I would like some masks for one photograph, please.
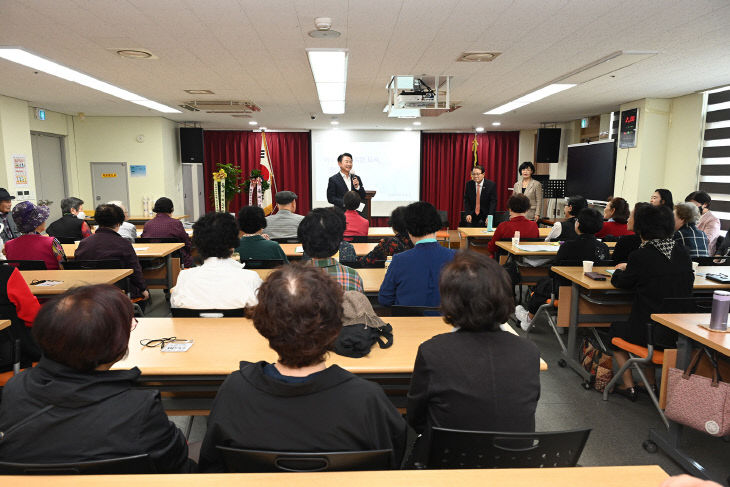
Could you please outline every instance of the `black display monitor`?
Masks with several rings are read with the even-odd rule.
[[[616,155],[616,144],[613,140],[581,144],[577,144],[568,146],[566,182],[566,196],[580,195],[589,200],[605,201],[614,194],[615,167]]]

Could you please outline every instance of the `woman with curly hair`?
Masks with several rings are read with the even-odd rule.
[[[358,377],[336,365],[326,366],[325,359],[342,327],[343,292],[339,284],[320,269],[298,264],[280,267],[271,274],[258,290],[258,305],[253,312],[253,324],[279,357],[274,363],[241,361],[239,370],[229,375],[218,391],[208,421],[208,427],[201,451],[201,469],[205,471],[224,471],[224,462],[215,446],[262,450],[311,452],[392,449],[391,465],[396,468],[400,463],[406,442],[406,423],[379,385]]]

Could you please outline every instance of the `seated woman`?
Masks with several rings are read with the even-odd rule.
[[[206,309],[234,309],[255,306],[257,302],[256,293],[262,281],[258,274],[254,271],[244,269],[242,265],[231,258],[234,249],[238,244],[238,228],[234,217],[228,213],[212,212],[201,217],[193,226],[193,242],[204,263],[200,266],[184,270],[179,273],[176,286],[171,289],[171,306],[175,308]]]
[[[610,332],[613,337],[619,337],[633,344],[647,346],[647,324],[652,313],[660,312],[664,298],[689,297],[692,291],[694,279],[690,257],[687,248],[671,238],[674,227],[672,212],[665,206],[646,206],[636,209],[634,217],[634,229],[642,241],[640,248],[630,254],[627,263],[617,265],[611,280],[613,287],[634,291],[634,299],[628,321],[612,323]],[[654,336],[655,345],[659,347],[676,343],[676,334],[663,326],[655,325]],[[618,387],[614,390],[634,401],[638,398],[630,368],[623,376],[623,387]],[[613,355],[620,368],[628,359],[628,353],[622,350],[614,350]],[[647,378],[651,387],[655,388],[655,377],[653,365],[647,367]]]
[[[601,229],[595,234],[596,238],[603,238],[607,236],[619,237],[625,235],[633,234],[633,232],[627,228],[627,225],[630,214],[629,205],[625,199],[618,197],[610,198],[604,210],[603,216],[605,220]]]
[[[651,205],[646,202],[636,203],[627,221],[627,229],[632,233],[620,237],[616,243],[612,253],[612,260],[618,263],[624,263],[628,261],[628,257],[630,253],[638,249],[641,243],[641,239],[634,229],[634,217],[639,208],[643,208]]]
[[[710,256],[716,255],[717,247],[717,240],[721,235],[721,225],[720,221],[710,210],[710,206],[712,201],[710,195],[703,191],[696,191],[691,193],[686,197],[685,202],[689,202],[695,204],[698,208],[701,215],[696,227],[708,236],[709,242],[708,252]]]
[[[561,244],[558,250],[556,258],[558,265],[567,260],[578,266],[583,261],[591,261],[596,262],[609,260],[610,252],[606,244],[596,239],[595,234],[603,224],[603,217],[598,210],[590,208],[584,208],[578,215],[575,225],[576,239],[567,241]],[[515,316],[520,322],[520,327],[525,331],[529,329],[531,321],[540,306],[544,304],[552,293],[557,293],[559,286],[569,285],[566,279],[556,275],[551,271],[549,277],[543,278],[538,282],[533,293],[528,302],[526,308],[519,304],[515,309]]]
[[[575,222],[581,210],[588,207],[587,200],[582,196],[576,195],[568,198],[564,209],[566,220],[555,223],[545,240],[546,242],[555,241],[564,241],[573,239],[577,237],[575,230]]]
[[[18,230],[22,235],[5,243],[6,259],[37,260],[42,260],[48,270],[59,270],[61,262],[65,261],[66,257],[62,246],[55,237],[40,235],[45,229],[45,224],[50,212],[47,206],[37,206],[29,201],[22,201],[13,207],[12,216]]]
[[[382,261],[387,259],[387,257],[413,248],[413,244],[410,240],[405,222],[405,207],[401,206],[392,211],[390,218],[389,224],[393,230],[395,236],[381,239],[373,250],[366,255],[358,258],[358,262],[364,266],[372,265],[377,261]]]
[[[109,200],[108,204],[112,204],[120,207],[125,215],[125,221],[121,225],[118,232],[124,238],[132,243],[134,243],[137,237],[137,230],[135,225],[126,220],[129,218],[128,212],[122,202],[118,200],[110,201]]]
[[[407,421],[417,432],[424,434],[423,442],[418,442],[416,460],[420,458],[421,445],[427,445],[430,427],[439,427],[468,430],[524,432],[533,432],[535,428],[535,412],[540,393],[540,359],[537,347],[530,341],[500,329],[500,324],[507,321],[514,302],[510,279],[505,270],[492,259],[474,252],[459,252],[453,260],[444,267],[440,280],[441,309],[445,322],[454,326],[454,332],[437,335],[419,346],[408,394]]]
[[[29,366],[40,358],[41,352],[31,335],[31,327],[40,308],[39,302],[30,289],[17,267],[9,265],[0,265],[0,318],[12,321],[9,329],[0,332],[0,372],[11,371],[13,360],[13,351],[15,339],[19,339],[21,344],[21,352],[20,361],[23,368]]]
[[[666,206],[672,211],[674,207],[673,196],[670,190],[662,188],[656,189],[650,198],[650,204],[653,206]]]
[[[100,460],[148,453],[156,472],[188,472],[195,466],[188,458],[188,449],[184,435],[167,417],[161,403],[159,392],[133,388],[141,373],[136,367],[130,370],[108,370],[126,355],[131,331],[135,325],[131,303],[117,287],[106,285],[77,287],[45,304],[37,315],[33,328],[33,334],[43,353],[38,365],[11,378],[3,389],[0,405],[0,431],[5,432],[0,445],[0,457],[5,461],[28,463],[68,463]]]
[[[178,220],[170,217],[174,210],[173,202],[170,198],[162,197],[156,201],[152,211],[157,215],[145,224],[141,237],[144,238],[174,238],[178,241],[184,243],[184,247],[180,251],[184,267],[188,268],[194,266],[191,254],[192,245],[190,237],[185,231],[183,224]]]
[[[238,215],[238,220],[239,228],[243,233],[236,251],[239,255],[241,263],[249,259],[276,260],[282,260],[286,263],[288,260],[282,248],[277,242],[270,240],[262,235],[267,223],[263,209],[257,206],[245,206],[240,211]]]
[[[494,234],[487,247],[490,253],[495,254],[499,248],[495,245],[497,241],[511,239],[514,235],[516,231],[520,231],[520,238],[539,238],[539,232],[536,222],[526,219],[526,215],[530,208],[530,201],[527,196],[518,193],[511,196],[508,200],[507,204],[509,211],[510,219],[499,224],[495,230]]]
[[[215,445],[249,449],[300,452],[353,451],[383,449],[392,449],[392,467],[400,465],[406,441],[406,423],[378,384],[358,377],[336,365],[326,366],[325,359],[342,327],[343,291],[337,282],[318,268],[293,264],[275,270],[260,287],[253,319],[254,326],[279,356],[275,363],[242,361],[239,370],[229,375],[219,389],[209,416],[207,432],[201,450],[200,463],[202,471],[224,471],[224,465]]]
[[[674,211],[675,227],[674,240],[685,246],[689,252],[690,257],[704,257],[709,256],[709,240],[706,234],[697,228],[696,223],[700,217],[698,208],[694,204],[685,202],[675,205]]]
[[[118,230],[125,218],[122,209],[115,205],[103,204],[96,207],[94,217],[99,227],[93,235],[81,241],[75,251],[75,259],[80,260],[119,260],[122,269],[133,269],[133,274],[129,276],[130,288],[130,297],[134,299],[141,298],[145,300],[149,299],[149,294],[139,261],[132,244],[119,235]]]
[[[357,210],[360,205],[361,201],[359,194],[355,191],[350,191],[344,194],[343,200],[345,205],[346,229],[344,233],[345,240],[350,241],[353,239],[346,237],[359,236],[368,236],[369,222],[358,213]]]

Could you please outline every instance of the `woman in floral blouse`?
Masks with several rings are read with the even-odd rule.
[[[401,206],[392,211],[389,223],[395,234],[395,236],[381,239],[375,248],[368,254],[359,258],[359,263],[364,266],[372,266],[378,261],[385,261],[387,257],[413,248],[413,244],[410,239],[407,231],[404,217],[405,213],[405,207]]]

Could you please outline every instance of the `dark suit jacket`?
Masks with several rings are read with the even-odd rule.
[[[329,178],[327,193],[327,201],[335,206],[345,209],[343,200],[344,194],[355,188],[348,188],[339,172]],[[362,179],[359,175],[355,175],[358,179],[360,183],[359,189],[357,191],[363,203],[365,202],[366,195]]]
[[[480,214],[476,215],[475,211],[476,203],[476,183],[472,180],[467,182],[464,193],[464,211],[469,215],[476,216],[478,220],[486,220],[487,216],[495,213],[497,200],[496,193],[496,186],[494,182],[484,179],[480,196]]]

